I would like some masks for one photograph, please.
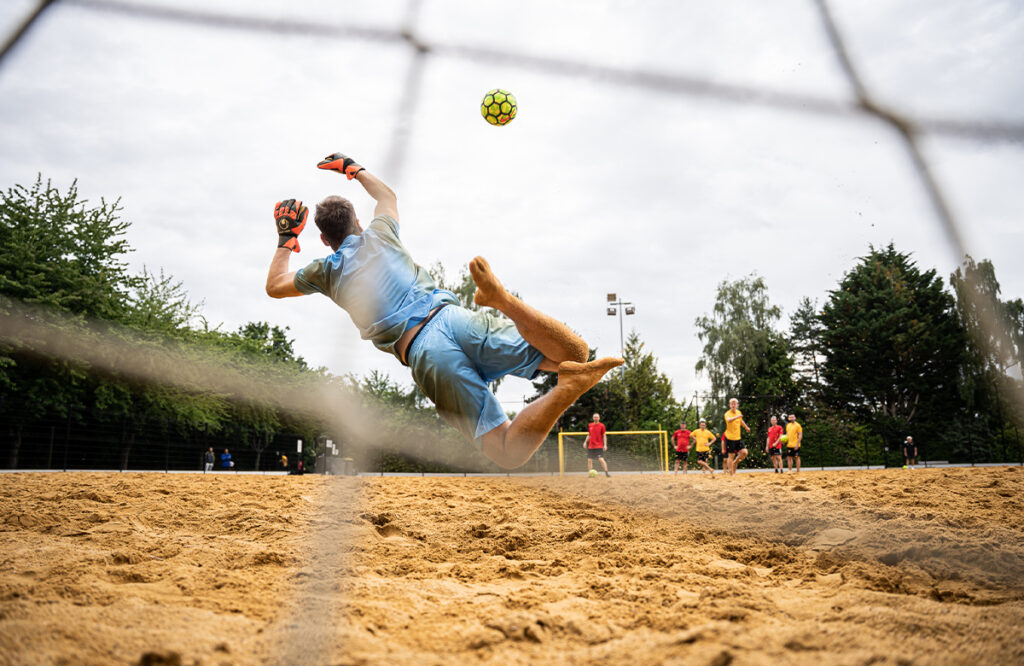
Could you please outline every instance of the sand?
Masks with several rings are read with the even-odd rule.
[[[1024,662],[1024,469],[987,468],[750,474],[725,477],[644,475],[607,478],[359,478],[81,473],[0,475],[0,663],[104,664],[391,663],[395,664],[674,663],[701,664],[963,664]]]

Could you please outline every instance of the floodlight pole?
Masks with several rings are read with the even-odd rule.
[[[632,303],[619,300],[613,292],[607,295],[607,308],[606,312],[610,316],[618,315],[620,326],[620,357],[624,358],[624,340],[623,317],[623,309],[626,309],[625,315],[632,315],[636,312]],[[625,365],[620,366],[620,373],[623,380],[624,380]]]

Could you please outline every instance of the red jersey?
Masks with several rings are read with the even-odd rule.
[[[605,424],[598,422],[591,422],[588,426],[589,433],[588,442],[588,448],[593,449],[599,449],[604,448],[604,437],[606,430]]]
[[[691,431],[687,429],[679,429],[673,434],[676,444],[676,451],[683,452],[688,452],[690,444]]]
[[[784,428],[780,425],[770,426],[768,430],[768,436],[769,448],[777,448],[780,446],[779,439],[782,434]]]

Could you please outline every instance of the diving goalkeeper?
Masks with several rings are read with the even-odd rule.
[[[290,253],[299,251],[298,237],[305,225],[309,209],[292,198],[278,203],[274,211],[279,239],[268,273],[266,291],[274,299],[319,293],[329,297],[349,314],[362,337],[411,368],[413,380],[434,403],[439,415],[503,468],[515,468],[526,462],[542,443],[558,417],[609,370],[622,364],[621,358],[604,358],[587,363],[588,344],[562,323],[528,305],[507,291],[481,256],[470,261],[469,269],[476,286],[475,304],[496,309],[508,319],[462,308],[453,293],[438,288],[428,272],[415,263],[399,238],[397,197],[389,187],[349,157],[337,152],[319,162],[318,168],[336,171],[358,181],[376,202],[373,221],[364,230],[349,200],[331,195],[317,205],[314,219],[322,240],[334,253],[293,272],[289,270]],[[509,421],[487,383],[509,374],[532,380],[541,371],[558,372],[556,386]]]

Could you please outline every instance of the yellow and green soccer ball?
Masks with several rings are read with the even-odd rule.
[[[599,475],[597,470],[592,468],[589,472],[589,476],[593,478],[593,477],[597,477]]]
[[[517,103],[514,95],[503,89],[493,89],[486,94],[481,104],[481,113],[485,120],[492,125],[501,126],[508,124],[517,116]]]

